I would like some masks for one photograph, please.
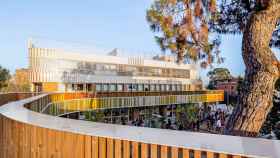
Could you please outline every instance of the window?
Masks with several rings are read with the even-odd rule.
[[[149,85],[145,84],[144,87],[144,91],[149,91],[150,89],[149,90]]]
[[[144,89],[143,84],[138,84],[138,91],[144,91]]]
[[[114,84],[110,84],[109,87],[109,91],[116,91],[116,85]]]
[[[109,86],[106,84],[104,84],[103,87],[102,91],[103,90],[104,91],[108,91],[109,90]]]
[[[118,84],[117,87],[117,91],[123,91],[123,85],[122,84]]]
[[[165,86],[163,83],[161,86],[161,91],[166,91]]]
[[[102,91],[102,88],[100,84],[96,84],[96,91],[98,92]]]
[[[171,85],[166,85],[166,89],[164,90],[169,91],[171,89],[170,86]]]
[[[77,91],[83,91],[84,87],[83,84],[78,84],[77,87]]]
[[[137,91],[137,84],[132,84],[132,91]]]
[[[155,91],[155,85],[150,85],[150,91]]]
[[[176,85],[172,85],[172,91],[176,91]]]
[[[158,83],[156,86],[156,91],[160,91],[160,85]]]

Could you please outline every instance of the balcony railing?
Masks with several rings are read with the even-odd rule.
[[[84,111],[102,109],[124,108],[135,107],[159,106],[164,105],[184,104],[191,103],[195,103],[216,102],[223,101],[224,98],[222,92],[217,94],[204,94],[182,95],[174,95],[152,96],[139,96],[117,97],[110,97],[92,98],[76,99],[72,100],[55,102],[48,104],[45,108],[41,109],[35,108],[38,106],[32,106],[32,110],[38,111],[42,113],[49,114],[54,116],[58,116],[63,115],[69,113],[80,111]]]
[[[32,106],[36,106],[43,108],[48,104],[54,101],[62,101],[62,95],[54,94],[43,94],[15,102],[11,102],[0,107],[0,158],[14,158],[18,157],[29,158],[41,157],[60,158],[155,158],[213,158],[217,157],[222,158],[239,158],[243,157],[250,158],[280,158],[280,141],[274,140],[268,140],[260,138],[254,138],[230,136],[200,133],[181,131],[125,126],[99,123],[56,117],[35,112],[28,109]],[[74,98],[78,99],[87,97],[86,94],[64,94],[63,97],[68,96],[70,100]]]

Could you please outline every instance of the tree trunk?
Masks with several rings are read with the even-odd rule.
[[[251,15],[249,19],[243,35],[242,52],[243,59],[246,67],[245,78],[237,105],[227,124],[227,134],[247,136],[257,136],[269,112],[273,105],[272,101],[274,85],[279,75],[278,66],[272,63],[278,62],[269,45],[273,32],[280,17],[280,0],[267,0],[267,4],[260,4],[263,8]]]

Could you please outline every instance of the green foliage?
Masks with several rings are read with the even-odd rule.
[[[210,89],[215,89],[216,85],[218,81],[227,81],[233,78],[231,74],[230,75],[230,71],[226,68],[216,68],[213,70],[208,72],[207,75],[208,76],[210,80],[207,88]]]
[[[189,104],[184,105],[180,107],[177,107],[176,112],[177,117],[176,115],[177,122],[179,122],[181,124],[187,129],[192,128],[190,127],[192,123],[196,122],[198,119],[199,108],[198,107],[196,104],[189,103]]]
[[[9,70],[6,69],[0,66],[0,90],[2,90],[5,86],[6,88],[8,84],[8,80],[9,80],[11,76]]]
[[[208,23],[211,21],[215,20],[216,14],[216,0],[155,0],[151,7],[147,11],[146,17],[150,25],[151,30],[156,33],[155,37],[156,41],[159,45],[163,51],[169,50],[171,52],[177,54],[178,62],[183,62],[183,60],[200,62],[201,66],[205,67],[212,64],[215,60],[220,63],[224,60],[219,57],[219,53],[218,47],[220,43],[220,39],[218,36],[212,39],[208,38],[209,34]]]

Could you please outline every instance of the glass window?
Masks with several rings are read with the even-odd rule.
[[[150,91],[155,91],[155,85],[150,85]]]
[[[78,92],[79,91],[83,91],[83,84],[78,84],[77,87]]]
[[[182,91],[181,86],[182,85],[177,85],[177,91]]]
[[[106,84],[104,84],[103,87],[102,91],[103,90],[104,91],[108,91],[109,89],[108,85]]]
[[[161,86],[161,91],[165,91],[166,89],[165,90],[165,85],[163,83]]]
[[[117,91],[123,91],[123,85],[122,84],[118,84],[117,87]]]
[[[137,84],[132,84],[132,91],[137,91]]]
[[[169,91],[170,89],[170,85],[166,85],[166,89],[164,90]]]
[[[160,85],[158,83],[156,86],[156,91],[160,91]]]
[[[144,91],[144,89],[143,84],[138,84],[138,91]]]
[[[150,85],[146,84],[144,86],[144,91],[149,91],[149,86]]]
[[[96,91],[101,91],[102,89],[102,88],[100,84],[96,84]]]
[[[110,84],[109,87],[109,91],[116,91],[116,85],[114,84]]]
[[[176,91],[176,85],[172,85],[172,91]]]

